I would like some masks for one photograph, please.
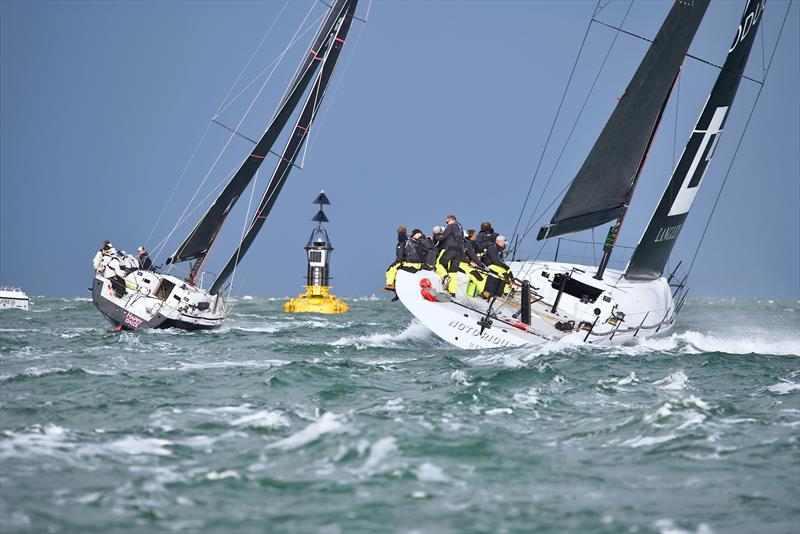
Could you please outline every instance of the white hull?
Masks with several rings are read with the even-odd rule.
[[[92,289],[93,301],[98,309],[118,328],[129,330],[137,330],[149,328],[178,328],[186,330],[212,329],[221,325],[230,310],[221,296],[213,295],[174,276],[144,271],[135,271],[125,276],[126,294],[120,297],[115,296],[111,281],[99,274],[95,276]]]
[[[0,309],[16,309],[29,310],[29,298],[22,290],[14,288],[2,287],[4,288],[0,288]]]
[[[486,316],[490,302],[480,297],[467,297],[466,292],[468,280],[464,274],[458,272],[458,290],[454,298],[444,297],[441,279],[431,271],[412,273],[399,270],[396,282],[397,295],[408,310],[439,337],[460,348],[471,349],[534,345],[561,340],[572,343],[617,344],[636,338],[647,338],[670,329],[675,320],[676,312],[669,284],[665,278],[644,282],[626,281],[622,272],[607,269],[603,281],[593,279],[595,267],[553,262],[510,262],[517,279],[530,281],[533,299],[530,325],[521,324],[519,317],[519,291],[513,298],[497,297],[491,315],[492,325],[482,332],[478,321]],[[554,276],[569,272],[577,287],[591,286],[598,295],[581,300],[580,291],[572,288],[573,295],[563,291],[555,313],[551,310],[559,292]],[[429,279],[435,294],[439,294],[442,301],[432,302],[423,298],[420,281]],[[573,321],[573,327],[568,329],[568,321]]]

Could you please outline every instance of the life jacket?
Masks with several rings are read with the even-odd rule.
[[[421,241],[412,237],[405,242],[404,258],[403,262],[416,263],[425,263],[428,258],[428,247]]]
[[[439,241],[443,241],[443,248],[448,249],[452,249],[463,250],[465,242],[463,228],[460,223],[456,222],[447,225],[447,226],[439,237]]]

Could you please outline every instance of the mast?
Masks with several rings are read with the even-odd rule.
[[[293,132],[289,138],[248,229],[238,248],[234,252],[209,290],[210,294],[217,294],[249,249],[268,216],[287,178],[312,125],[318,111],[350,27],[358,0],[342,0],[334,6],[342,5],[325,45],[326,55],[320,58],[322,63],[321,69],[307,97]]]
[[[616,107],[548,225],[541,227],[537,240],[545,239],[592,228],[615,219],[621,221],[626,211],[647,154],[683,60],[708,6],[710,0],[694,0],[690,2],[676,0]],[[607,242],[613,246],[616,236],[615,232]],[[603,257],[607,265],[609,252]]]
[[[188,280],[193,282],[207,254],[218,235],[229,213],[242,194],[269,153],[279,135],[286,125],[311,81],[322,59],[326,55],[331,44],[330,35],[334,27],[339,25],[345,12],[351,12],[351,0],[336,0],[316,36],[309,54],[305,57],[278,110],[259,141],[227,185],[197,224],[173,254],[167,260],[168,264],[191,260],[196,260],[191,268]]]
[[[625,278],[632,280],[652,280],[660,277],[695,198],[719,140],[747,63],[765,4],[765,0],[749,0],[722,69],[708,98],[690,138],[655,211],[627,267]]]

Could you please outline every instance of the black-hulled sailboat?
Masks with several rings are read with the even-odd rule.
[[[230,309],[223,291],[228,280],[249,249],[271,210],[295,162],[321,104],[355,14],[357,0],[336,0],[332,4],[317,33],[310,51],[304,58],[265,132],[228,183],[193,229],[167,261],[171,265],[183,262],[192,262],[186,279],[144,270],[135,270],[127,274],[117,272],[124,280],[124,295],[120,290],[120,283],[114,284],[114,270],[104,265],[97,271],[92,287],[93,301],[99,310],[118,328],[133,330],[148,328],[177,328],[189,330],[217,328],[228,315]],[[211,286],[206,290],[199,282],[203,264],[231,210],[272,150],[277,138],[287,128],[301,101],[303,105],[256,211],[239,245]]]
[[[624,272],[606,268],[648,153],[687,51],[709,4],[709,0],[676,0],[627,88],[548,225],[541,228],[537,240],[569,234],[614,221],[605,243],[604,254],[598,266],[544,261],[509,262],[519,285],[508,298],[500,292],[488,301],[468,295],[469,280],[459,272],[459,289],[453,298],[444,294],[439,278],[427,271],[398,273],[396,288],[401,301],[416,317],[443,339],[461,348],[486,348],[538,344],[562,339],[582,343],[620,343],[635,337],[645,338],[670,329],[687,293],[682,283],[674,295],[669,278],[663,276],[666,263],[696,195],[723,128],[744,70],[764,9],[764,0],[748,0],[725,63],[657,208]],[[430,299],[431,290],[444,298]]]

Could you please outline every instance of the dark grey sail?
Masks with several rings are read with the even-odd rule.
[[[322,60],[321,69],[301,111],[293,133],[288,140],[268,185],[245,235],[241,243],[229,260],[209,290],[212,295],[218,293],[248,250],[267,218],[284,184],[306,138],[325,94],[326,89],[334,70],[343,45],[346,39],[356,8],[357,0],[345,0],[343,8],[329,36],[326,55]]]
[[[259,141],[233,177],[208,210],[172,256],[167,259],[168,264],[197,259],[189,276],[193,280],[202,262],[219,233],[229,213],[271,150],[277,138],[286,125],[312,80],[317,69],[331,44],[330,36],[334,28],[350,8],[350,0],[337,0],[332,7],[313,42],[312,48],[304,59],[277,112]]]
[[[625,277],[634,280],[652,280],[660,277],[701,184],[711,158],[718,143],[747,62],[764,8],[765,0],[751,1],[747,4],[735,37],[724,64],[697,123],[653,216],[630,260]]]
[[[710,0],[676,0],[668,15],[595,144],[571,185],[550,223],[540,229],[537,240],[544,239],[592,228],[622,216],[628,204],[648,148],[657,128],[660,117],[686,53],[708,6]]]

